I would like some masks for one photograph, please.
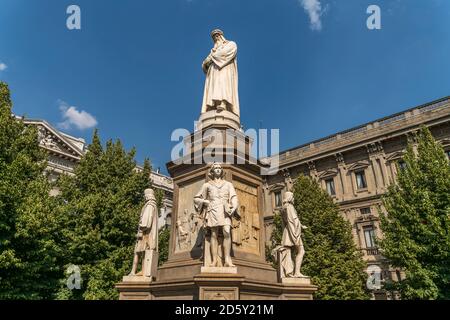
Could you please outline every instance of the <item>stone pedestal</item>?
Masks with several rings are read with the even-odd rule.
[[[232,300],[312,300],[317,287],[308,283],[300,283],[306,280],[299,278],[294,281],[289,281],[283,283],[268,281],[258,281],[249,279],[241,274],[220,273],[200,273],[190,278],[160,281],[146,282],[124,282],[117,284],[116,288],[120,291],[120,300]]]
[[[208,267],[202,266],[201,269],[201,273],[203,274],[207,273],[208,274],[237,274],[237,267]]]
[[[309,277],[303,276],[305,277],[293,278],[281,278],[281,282],[282,284],[291,285],[311,285],[311,281],[310,277]]]
[[[149,277],[138,275],[127,275],[129,276],[124,276],[122,280],[123,283],[149,283],[153,281],[154,279],[153,277]]]
[[[219,112],[215,110],[211,110],[201,115],[198,122],[198,129],[203,130],[201,129],[206,129],[211,127],[226,126],[238,130],[240,129],[240,121],[239,117],[231,112],[224,110]]]
[[[173,209],[168,261],[158,268],[156,280],[149,283],[122,282],[116,286],[120,293],[120,299],[223,299],[227,300],[250,299],[300,299],[311,300],[317,288],[309,282],[285,283],[280,281],[276,270],[265,260],[265,238],[263,190],[261,172],[262,165],[251,156],[252,140],[241,132],[238,117],[226,111],[219,112],[211,111],[201,115],[201,128],[185,139],[185,143],[191,151],[178,163],[171,162],[166,165],[173,179],[174,185]],[[209,165],[202,156],[204,149],[215,146],[213,156],[222,156],[221,164],[225,174],[224,179],[232,183],[236,191],[239,202],[240,219],[233,219],[232,232],[232,262],[237,266],[233,268],[213,267],[204,267],[204,245],[209,243],[204,238],[208,239],[208,229],[204,229],[202,219],[194,209],[193,198],[208,179]],[[215,136],[204,139],[204,134],[212,128],[216,131]],[[229,136],[230,130],[235,139],[230,143],[219,137]]]

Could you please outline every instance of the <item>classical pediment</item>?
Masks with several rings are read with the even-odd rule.
[[[444,139],[440,141],[441,145],[445,147],[450,146],[450,139]]]
[[[329,169],[324,172],[320,173],[319,178],[323,179],[326,178],[336,176],[338,174],[338,170],[336,169]]]
[[[365,160],[363,161],[359,161],[350,165],[348,168],[348,171],[353,171],[361,169],[364,169],[368,167],[369,165],[369,161]]]
[[[23,120],[28,125],[33,125],[37,127],[38,131],[38,137],[40,146],[46,150],[50,152],[58,155],[63,157],[67,157],[79,159],[84,153],[82,147],[85,141],[79,140],[76,145],[68,136],[57,130],[45,121],[39,120]]]
[[[404,152],[402,151],[397,151],[399,152],[395,152],[386,157],[386,161],[395,161],[399,160],[403,158]]]
[[[272,185],[271,185],[269,189],[269,192],[274,192],[279,191],[285,188],[285,184],[283,183],[277,183]]]

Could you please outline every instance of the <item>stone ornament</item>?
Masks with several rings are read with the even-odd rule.
[[[179,216],[176,222],[177,240],[177,246],[180,251],[194,249],[192,248],[201,247],[202,243],[203,234],[201,229],[203,225],[203,220],[201,216],[197,213],[192,212],[190,213],[186,208],[183,213]]]
[[[128,277],[141,276],[151,279],[156,276],[156,270],[158,263],[158,228],[157,224],[158,218],[158,212],[153,189],[146,189],[144,192],[146,202],[141,211],[134,254],[133,267]],[[142,263],[141,271],[138,273],[138,266],[141,259]]]
[[[238,116],[240,115],[238,92],[238,76],[236,56],[237,56],[237,46],[235,42],[226,40],[222,31],[218,29],[212,31],[211,36],[214,42],[214,46],[207,58],[203,61],[202,68],[206,76],[201,114],[203,114],[211,110],[215,110],[218,112],[224,111],[229,111]]]
[[[210,168],[209,175],[211,181],[204,183],[200,191],[194,198],[194,204],[196,211],[201,213],[204,220],[204,227],[209,235],[205,235],[204,246],[204,267],[235,267],[231,258],[231,244],[232,246],[231,233],[232,219],[234,215],[238,215],[237,211],[238,205],[237,195],[233,184],[223,179],[224,173],[222,166],[217,163],[213,163]],[[219,245],[219,230],[221,230],[223,235],[223,241]]]

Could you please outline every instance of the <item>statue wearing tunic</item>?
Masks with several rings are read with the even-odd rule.
[[[141,211],[137,234],[137,238],[134,253],[135,252],[132,270],[130,276],[136,275],[138,267],[139,260],[142,259],[142,271],[138,274],[148,277],[155,276],[155,270],[157,266],[158,260],[157,256],[158,252],[158,228],[157,224],[158,216],[158,212],[156,204],[156,200],[152,189],[146,189],[144,193],[146,201]]]
[[[211,110],[216,110],[219,112],[223,110],[229,111],[239,116],[240,112],[239,108],[238,87],[238,77],[236,56],[237,54],[237,46],[235,42],[226,40],[221,30],[216,29],[211,34],[214,42],[214,46],[207,58],[203,61],[202,68],[206,75],[204,93],[201,114]]]
[[[220,256],[218,242],[218,229],[221,228],[224,237],[223,242],[223,247],[224,265],[230,267],[234,266],[231,259],[231,233],[232,217],[238,206],[238,201],[236,192],[234,186],[230,182],[223,180],[223,170],[220,164],[215,163],[211,166],[210,173],[211,181],[205,183],[198,194],[194,198],[194,203],[196,211],[203,212],[205,223],[205,227],[211,230],[210,250],[205,249],[205,266],[207,266],[208,254],[210,254],[211,260],[209,267],[219,267],[222,263]]]

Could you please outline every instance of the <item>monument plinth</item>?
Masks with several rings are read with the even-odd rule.
[[[240,120],[238,116],[231,112],[226,110],[220,111],[215,110],[211,110],[201,115],[198,121],[198,129],[219,128],[221,127],[226,128],[230,128],[236,130],[240,130],[241,126],[240,125]]]
[[[117,285],[121,299],[223,299],[227,300],[250,299],[311,299],[317,288],[305,279],[283,280],[278,272],[266,261],[265,252],[264,199],[261,173],[263,165],[252,156],[253,141],[241,130],[237,84],[237,67],[236,62],[237,46],[234,42],[226,40],[220,30],[213,30],[214,47],[201,66],[206,75],[204,98],[200,117],[195,131],[183,140],[187,151],[183,158],[168,163],[167,168],[173,180],[174,188],[173,208],[168,261],[158,268],[154,282],[123,281]]]

